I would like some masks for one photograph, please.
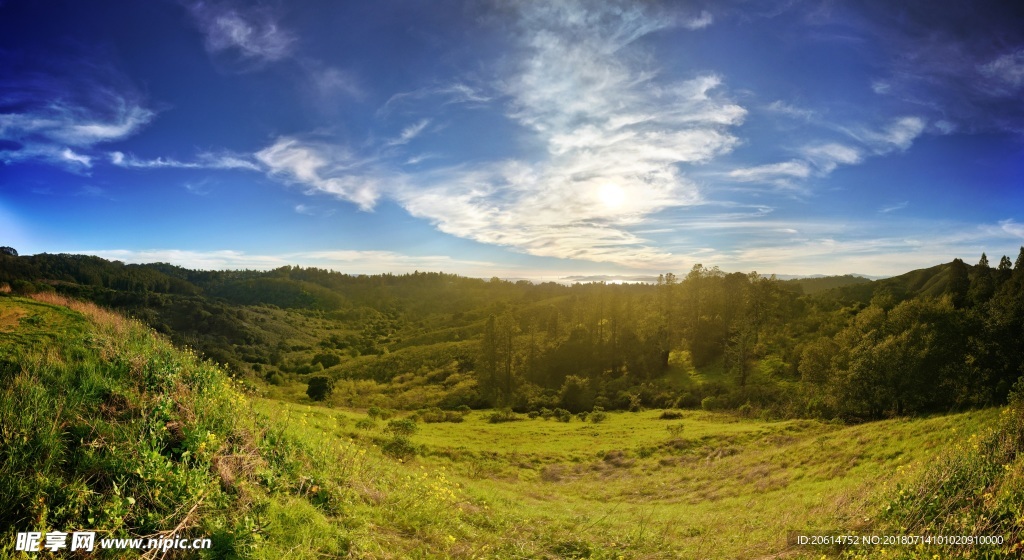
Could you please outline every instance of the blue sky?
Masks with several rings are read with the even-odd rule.
[[[551,279],[571,277],[640,277],[669,271],[683,274],[697,263],[737,272],[893,275],[961,257],[973,264],[984,250],[995,263],[1003,253],[1015,258],[1024,238],[1024,13],[1005,2],[718,1],[714,2],[230,2],[5,0],[0,8],[0,241],[24,254],[79,252],[130,262],[169,262],[193,268],[268,268],[294,263],[360,273],[442,270],[470,276]]]

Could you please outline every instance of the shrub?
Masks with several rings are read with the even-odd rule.
[[[383,453],[396,458],[403,459],[410,457],[416,454],[417,450],[416,446],[409,441],[406,437],[399,436],[395,436],[381,444],[381,449]]]
[[[387,420],[393,416],[393,412],[392,411],[375,406],[371,406],[367,412],[368,416],[373,419]]]
[[[558,408],[553,411],[554,417],[559,421],[569,423],[572,417],[572,413],[566,409]]]
[[[390,420],[385,428],[385,431],[397,437],[402,436],[408,436],[414,434],[417,428],[415,421],[410,418],[403,418]]]
[[[505,410],[493,411],[488,417],[488,423],[501,423],[521,420],[521,417],[515,413],[510,409],[503,409]]]
[[[682,419],[684,416],[683,412],[670,410],[664,410],[659,417],[659,419],[666,420],[673,420]]]
[[[376,421],[371,418],[364,418],[366,419],[361,419],[355,423],[355,428],[363,430],[368,430],[376,427]]]
[[[454,411],[444,411],[437,407],[434,407],[422,410],[418,413],[420,420],[426,423],[440,423],[445,422],[456,423],[460,423],[464,421],[464,417],[461,413]]]
[[[701,402],[701,409],[708,411],[719,410],[722,406],[721,400],[717,397],[713,396],[709,396],[704,398]]]
[[[600,423],[607,419],[607,414],[602,407],[597,406],[589,416],[589,420],[593,423]]]
[[[333,381],[328,376],[316,376],[309,379],[306,393],[313,401],[323,401],[333,391]]]

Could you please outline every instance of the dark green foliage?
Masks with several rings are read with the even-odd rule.
[[[1003,258],[998,269],[966,265],[962,260],[874,282],[852,276],[784,282],[754,273],[730,273],[696,264],[684,277],[664,273],[656,285],[554,284],[477,280],[442,274],[351,276],[324,270],[284,267],[270,271],[191,271],[165,264],[133,265],[74,255],[3,256],[0,278],[15,292],[54,290],[130,313],[181,345],[190,346],[241,377],[271,384],[269,391],[284,395],[289,381],[317,374],[344,388],[330,402],[359,408],[385,402],[398,409],[507,407],[517,412],[558,408],[577,414],[599,407],[630,410],[653,407],[736,409],[746,403],[761,414],[859,419],[922,413],[1001,402],[1024,369],[1024,295],[1024,248],[1012,272]],[[430,411],[421,417],[454,422],[455,415]]]
[[[414,420],[410,418],[391,419],[384,429],[384,431],[397,437],[407,437],[415,433],[417,429],[417,426]]]
[[[306,393],[309,398],[315,401],[323,401],[328,397],[333,389],[333,381],[328,376],[314,376],[309,379]]]
[[[18,252],[12,247],[6,246],[2,246],[0,249],[0,256],[9,256],[18,257]]]
[[[505,409],[503,410],[498,410],[491,413],[487,418],[489,423],[502,423],[522,420],[522,418],[510,409]]]
[[[338,355],[331,353],[320,353],[315,355],[312,361],[313,364],[320,364],[324,368],[329,368],[341,363],[341,359]]]
[[[441,423],[445,422],[454,423],[460,423],[464,421],[464,413],[457,411],[445,411],[435,407],[420,411],[418,414],[419,419],[425,423]]]

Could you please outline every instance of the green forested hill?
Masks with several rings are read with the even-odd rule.
[[[440,273],[358,276],[288,266],[270,271],[192,271],[165,264],[128,265],[83,255],[41,255],[22,257],[1,255],[0,282],[14,292],[54,291],[110,307],[140,319],[180,345],[190,346],[271,395],[303,402],[312,383],[320,387],[314,398],[337,404],[399,408],[505,406],[518,411],[664,408],[743,409],[747,414],[862,419],[953,410],[1003,402],[1024,365],[1024,256],[1011,266],[1005,257],[998,268],[954,262],[878,281],[849,278],[813,279],[795,291],[792,282],[696,266],[684,277],[665,273],[655,285],[579,284],[571,286],[473,279]]]

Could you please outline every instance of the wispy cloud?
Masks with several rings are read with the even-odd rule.
[[[906,150],[925,131],[926,122],[919,117],[909,116],[896,119],[880,129],[873,129],[866,127],[839,127],[847,136],[856,141],[857,146],[834,142],[828,142],[806,145],[794,151],[798,158],[782,162],[735,169],[726,173],[725,177],[734,181],[766,184],[785,189],[799,189],[803,186],[798,181],[830,175],[839,165],[855,165],[861,163],[868,156],[882,156],[893,152]]]
[[[999,222],[999,228],[1005,233],[1018,238],[1024,239],[1024,224],[1019,223],[1012,219],[1008,219]]]
[[[272,62],[288,57],[292,53],[296,39],[294,35],[281,27],[275,14],[264,8],[247,5],[234,5],[228,2],[193,2],[187,7],[205,37],[205,45],[208,51],[213,54],[228,52],[236,53],[242,60],[257,62]]]
[[[330,145],[301,141],[295,138],[281,137],[272,145],[256,153],[255,158],[265,166],[270,174],[288,182],[305,186],[308,193],[324,193],[357,204],[361,210],[370,211],[380,196],[384,181],[367,168],[367,161],[356,158],[349,152]]]
[[[521,4],[516,32],[520,47],[510,62],[509,71],[495,86],[506,103],[508,117],[522,125],[547,154],[538,160],[511,159],[437,168],[413,176],[369,165],[345,150],[296,138],[283,138],[255,155],[273,175],[316,192],[328,193],[368,210],[384,195],[397,201],[413,215],[428,220],[444,233],[542,256],[580,259],[643,267],[672,262],[673,255],[650,246],[630,230],[649,215],[674,206],[694,205],[700,198],[695,184],[684,176],[682,167],[702,164],[732,150],[740,141],[729,131],[744,120],[747,111],[724,96],[721,77],[709,73],[676,83],[658,79],[658,69],[647,62],[636,40],[658,29],[681,25],[678,18],[650,12],[635,4]],[[444,88],[430,88],[393,96],[382,109],[383,113],[408,100],[444,95],[453,101],[472,102],[491,99],[470,86],[458,84]],[[421,120],[386,145],[404,145],[423,131],[431,121]]]
[[[386,146],[395,146],[407,144],[425,130],[427,126],[431,123],[431,119],[423,119],[418,122],[404,128],[398,137],[386,142]]]
[[[714,19],[710,11],[704,10],[697,16],[691,19],[684,21],[683,26],[688,29],[693,30],[703,29],[709,26],[713,23]]]
[[[378,115],[385,116],[399,108],[421,100],[436,98],[442,99],[442,105],[451,104],[463,104],[478,105],[491,102],[494,96],[484,92],[482,88],[472,86],[462,82],[455,82],[442,85],[425,87],[410,91],[393,94],[378,111]]]
[[[764,107],[765,110],[771,113],[778,114],[802,120],[808,120],[815,116],[815,111],[808,109],[795,106],[784,102],[780,100],[776,100]]]
[[[904,209],[908,207],[910,201],[905,201],[890,205],[886,206],[879,209],[879,213],[889,213]]]
[[[113,151],[108,154],[111,163],[120,167],[142,169],[176,168],[189,169],[240,169],[257,171],[262,169],[246,156],[228,153],[200,153],[196,161],[184,162],[171,158],[158,157],[151,159],[140,159],[128,154],[118,151]]]
[[[671,262],[673,255],[652,247],[629,229],[648,215],[673,206],[693,204],[700,198],[695,185],[682,174],[681,165],[698,165],[730,151],[739,141],[728,129],[741,123],[747,112],[721,94],[722,79],[711,74],[672,84],[659,80],[657,68],[641,63],[643,52],[634,42],[653,31],[678,24],[676,18],[651,13],[636,5],[558,3],[522,5],[518,29],[521,51],[511,75],[502,81],[502,92],[509,102],[509,116],[527,128],[547,151],[547,158],[536,162],[514,160],[436,170],[394,196],[414,215],[430,220],[442,231],[473,240],[512,247],[529,254],[640,266]]]
[[[1024,87],[1024,49],[1000,55],[993,60],[979,66],[979,71],[985,76],[1001,84],[1011,93]]]
[[[732,179],[743,182],[772,183],[781,186],[789,185],[790,179],[804,179],[811,175],[811,167],[807,162],[796,160],[733,170],[728,174]]]
[[[0,52],[0,74],[8,77],[0,83],[0,107],[7,108],[0,115],[0,162],[42,160],[77,170],[91,167],[93,156],[88,150],[99,144],[122,140],[136,133],[155,116],[155,112],[143,106],[140,95],[122,74],[110,66],[96,62],[89,54],[45,53],[22,53]]]

